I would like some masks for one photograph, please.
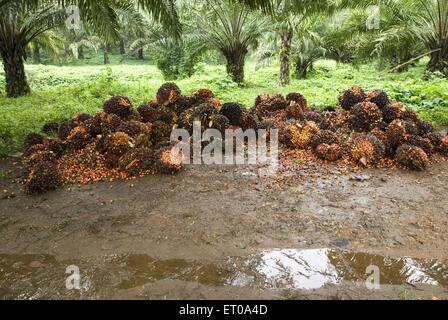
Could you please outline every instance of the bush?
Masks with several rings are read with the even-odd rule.
[[[157,64],[157,66],[162,73],[165,80],[176,80],[191,77],[195,72],[195,65],[199,62],[199,58],[182,47],[177,47],[177,46],[167,50],[157,51],[155,55]]]

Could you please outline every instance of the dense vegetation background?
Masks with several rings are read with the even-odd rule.
[[[155,96],[155,91],[164,81],[175,81],[186,95],[200,87],[210,87],[222,101],[239,101],[249,108],[260,93],[285,93],[297,91],[305,95],[310,105],[318,108],[337,105],[338,92],[356,84],[369,89],[385,89],[393,99],[402,101],[438,126],[448,127],[448,83],[446,79],[448,55],[448,0],[414,1],[403,0],[377,1],[351,1],[345,0],[323,1],[289,0],[263,1],[250,0],[230,1],[178,1],[176,6],[173,1],[78,1],[0,0],[0,50],[4,67],[0,72],[0,154],[4,155],[21,150],[24,135],[32,131],[39,131],[45,122],[65,120],[77,111],[96,112],[101,109],[103,102],[113,95],[127,95],[137,107]],[[80,29],[67,29],[65,7],[69,4],[80,4],[83,22]]]

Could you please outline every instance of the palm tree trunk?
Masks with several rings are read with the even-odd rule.
[[[427,69],[432,72],[438,71],[445,75],[446,76],[448,76],[448,47],[445,51],[443,47],[442,50],[436,51],[430,54],[430,60],[427,66]]]
[[[120,38],[119,49],[120,47],[120,53],[121,55],[125,55],[126,53],[125,45],[125,41],[124,38]]]
[[[109,45],[106,44],[103,49],[104,61],[105,66],[106,64],[110,64],[109,53]]]
[[[144,60],[144,53],[143,48],[140,48],[138,51],[138,59],[140,60]]]
[[[306,79],[308,70],[308,63],[304,62],[303,62],[298,61],[296,65],[296,78],[299,79]]]
[[[226,67],[228,75],[230,75],[233,81],[241,85],[244,81],[244,72],[245,58],[247,51],[248,50],[244,51],[240,51],[236,53],[229,53],[225,54],[225,56],[227,63]]]
[[[33,61],[35,64],[39,64],[41,63],[40,48],[39,44],[37,43],[36,42],[33,48]]]
[[[285,86],[290,84],[290,61],[291,45],[293,34],[292,29],[284,29],[280,34],[281,41],[280,56],[280,85]]]
[[[8,97],[17,97],[26,95],[30,93],[30,88],[28,84],[25,72],[23,55],[13,52],[6,50],[2,50],[1,54],[3,62],[4,69],[6,82],[6,91]],[[25,48],[21,49],[24,53]]]
[[[83,47],[83,45],[79,45],[78,48],[78,59],[82,60],[85,59]]]

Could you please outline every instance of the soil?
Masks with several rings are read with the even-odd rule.
[[[448,228],[448,162],[435,163],[425,172],[410,172],[397,169],[374,169],[345,173],[336,168],[325,169],[300,182],[282,177],[259,177],[256,168],[245,166],[190,166],[175,176],[156,175],[125,181],[102,182],[86,185],[67,185],[55,191],[33,196],[25,194],[21,185],[22,169],[18,158],[8,158],[0,161],[0,214],[0,299],[56,298],[219,299],[229,298],[262,299],[401,299],[403,290],[412,292],[413,297],[425,299],[448,299],[448,244],[446,240]],[[267,254],[290,248],[294,252],[344,252],[343,262],[351,261],[362,253],[383,261],[394,258],[401,262],[400,267],[409,262],[404,256],[425,261],[433,273],[425,269],[438,283],[433,285],[405,277],[401,268],[393,280],[382,285],[380,290],[367,290],[360,275],[356,279],[339,275],[338,281],[323,282],[319,286],[302,287],[287,277],[287,272],[272,277],[260,267]],[[71,264],[80,266],[82,290],[65,290],[66,267]],[[355,267],[365,267],[366,258],[358,258]]]

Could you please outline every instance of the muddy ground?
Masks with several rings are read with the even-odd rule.
[[[225,298],[314,299],[396,299],[401,298],[448,299],[448,241],[448,162],[435,163],[427,172],[408,172],[397,169],[370,169],[355,173],[341,174],[336,170],[325,171],[303,182],[278,183],[278,178],[261,178],[254,167],[190,166],[176,176],[155,175],[128,181],[103,182],[82,186],[72,185],[38,196],[25,195],[19,182],[22,171],[17,159],[9,158],[0,161],[0,265],[0,299],[57,298],[219,299]],[[312,280],[310,285],[302,285],[295,277],[294,268],[268,266],[279,252],[302,266],[317,257],[325,265],[311,266],[304,279]],[[391,278],[377,290],[368,290],[364,284],[364,270],[371,260],[380,261]],[[82,290],[65,289],[66,267],[71,264],[80,267]],[[403,273],[404,257],[415,258],[428,268],[406,269],[432,280],[419,282]],[[330,264],[337,265],[338,275],[328,282],[320,276]]]

